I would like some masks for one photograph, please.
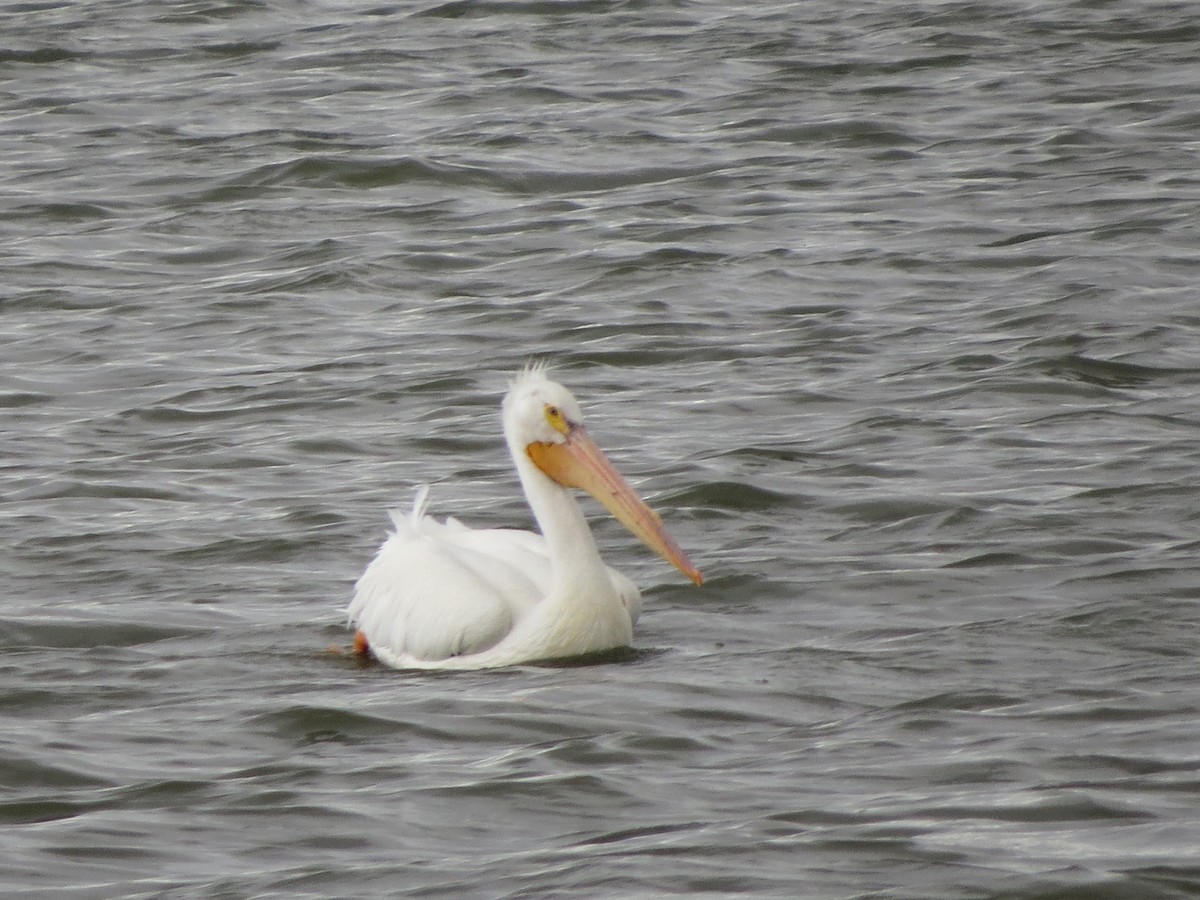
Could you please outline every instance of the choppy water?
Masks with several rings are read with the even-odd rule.
[[[1175,898],[1200,896],[1200,680],[1197,676],[1200,525],[1200,253],[1200,11],[1192,3],[762,3],[522,2],[231,4],[10,2],[0,7],[0,400],[3,416],[0,798],[0,893],[7,897],[501,897],[735,895],[823,898]],[[505,378],[532,357],[548,357],[587,406],[591,431],[651,498],[709,579],[696,590],[599,514],[595,526],[607,557],[645,586],[646,607],[633,656],[591,666],[429,676],[360,666],[323,649],[347,641],[341,609],[386,529],[385,511],[433,480],[435,510],[487,526],[529,523],[497,431]]]

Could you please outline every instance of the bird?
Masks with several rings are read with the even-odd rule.
[[[504,436],[526,498],[541,533],[505,528],[473,529],[450,517],[440,523],[428,514],[429,487],[419,488],[410,513],[390,512],[393,528],[355,585],[347,613],[355,634],[355,651],[397,669],[483,669],[567,659],[630,646],[640,610],[640,592],[633,582],[604,563],[573,489],[590,493],[627,529],[697,585],[704,581],[700,572],[666,530],[659,516],[646,505],[588,434],[578,402],[567,389],[550,378],[544,365],[531,365],[513,378],[501,405]]]

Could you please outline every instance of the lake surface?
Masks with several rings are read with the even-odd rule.
[[[651,3],[590,0],[411,3],[145,2],[0,4],[0,406],[3,410],[0,606],[0,893],[7,897],[716,897],[1146,899],[1200,897],[1200,297],[1200,6],[1149,2]],[[590,504],[604,557],[643,586],[645,608],[632,651],[589,665],[441,674],[398,672],[340,655],[351,588],[418,484],[431,482],[433,511],[482,526],[531,525],[499,433],[498,406],[510,375],[543,358],[584,403],[591,432],[661,514],[708,579],[696,589]]]

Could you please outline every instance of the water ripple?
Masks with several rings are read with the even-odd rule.
[[[25,3],[2,10],[5,283],[0,401],[7,423],[0,520],[6,550],[3,664],[5,896],[515,896],[691,894],[829,897],[1192,897],[1200,877],[1194,708],[1197,440],[1195,112],[1185,103],[1200,20],[1184,5],[741,4],[515,0],[283,7],[203,2],[165,6],[125,0],[109,5]],[[706,571],[703,591],[682,584],[609,521],[594,519],[601,551],[645,588],[635,649],[564,665],[446,676],[395,672],[349,658],[342,611],[351,585],[415,484],[435,482],[435,509],[485,527],[529,524],[497,430],[496,402],[509,376],[531,359],[548,359],[586,405],[590,425]]]

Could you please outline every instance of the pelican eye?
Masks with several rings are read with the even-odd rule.
[[[556,431],[565,434],[569,431],[571,426],[566,416],[558,406],[551,404],[546,404],[544,408],[544,414],[547,421]]]

